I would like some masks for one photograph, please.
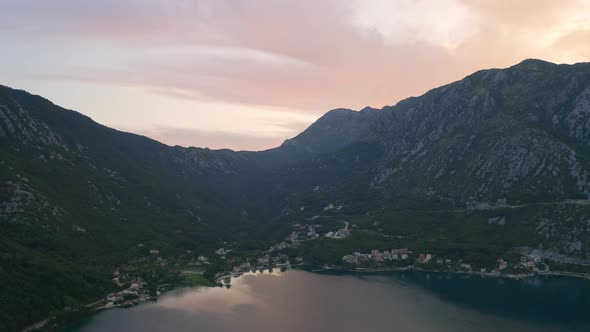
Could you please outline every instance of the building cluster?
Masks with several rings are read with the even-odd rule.
[[[242,272],[242,271],[246,272],[251,270],[251,264],[248,262],[244,262],[239,265],[234,266],[233,268],[233,272]]]
[[[331,231],[325,234],[324,236],[328,238],[339,239],[343,239],[347,238],[350,234],[350,232],[348,228],[349,224],[348,222],[343,222],[345,223],[345,227],[336,231],[337,232],[331,232]]]
[[[317,238],[321,235],[317,233],[316,229],[319,228],[319,224],[311,225],[294,224],[294,228],[298,231],[291,233],[299,233],[303,234],[303,238],[312,240]],[[299,238],[299,235],[296,237]]]
[[[349,236],[350,235],[350,231],[347,229],[339,229],[338,231],[334,232],[331,231],[325,234],[324,236],[328,238],[339,239],[343,239]]]
[[[282,241],[270,247],[269,250],[270,252],[281,251],[290,248],[294,248],[298,246],[299,245],[299,241],[297,239],[295,242],[289,241],[291,242],[286,241]]]
[[[432,254],[419,254],[419,255],[416,262],[419,264],[425,264],[430,262],[432,258]]]
[[[268,252],[264,252],[261,256],[254,259],[250,258],[243,262],[234,266],[232,270],[231,275],[235,277],[247,272],[262,271],[275,267],[280,268],[288,268],[292,265],[287,255],[281,253],[270,256]],[[298,256],[296,259],[297,263],[303,263],[303,258]]]
[[[405,248],[400,249],[393,249],[390,251],[380,251],[375,249],[371,250],[371,253],[364,253],[356,252],[352,254],[343,256],[343,260],[345,263],[358,265],[363,263],[372,261],[377,262],[391,261],[400,260],[407,260],[412,252]]]
[[[321,236],[317,230],[320,226],[319,224],[305,225],[299,224],[295,224],[294,227],[296,230],[291,235],[291,240],[301,241],[306,240],[313,240],[318,238]],[[345,226],[344,228],[334,231],[330,231],[322,235],[327,238],[340,239],[346,238],[350,235],[350,231],[348,228],[348,222],[344,222]]]
[[[231,276],[236,277],[247,272],[262,271],[276,267],[281,269],[291,267],[291,263],[288,256],[282,252],[286,249],[298,247],[304,241],[318,238],[319,234],[315,231],[320,225],[308,225],[297,224],[293,225],[295,230],[288,236],[280,242],[271,246],[268,250],[260,252],[256,257],[245,258],[229,258],[228,262],[235,264],[230,271],[219,273],[218,280],[228,283]],[[215,253],[223,258],[230,251],[220,248]],[[200,256],[198,261],[202,264],[209,264],[205,257]],[[295,257],[296,264],[303,264],[303,257]]]
[[[296,224],[293,227],[296,229],[284,240],[272,246],[269,250],[270,252],[279,251],[291,248],[295,248],[299,246],[303,241],[316,239],[320,237],[316,230],[320,225],[308,225]]]
[[[381,251],[374,249],[368,254],[356,252],[353,254],[343,256],[342,260],[347,264],[360,265],[370,262],[375,262],[379,264],[388,262],[389,261],[407,261],[408,265],[414,264],[419,265],[431,263],[434,263],[438,265],[448,264],[448,267],[451,268],[452,260],[450,259],[439,258],[435,259],[434,255],[429,253],[421,253],[416,256],[413,255],[413,252],[406,248],[399,249],[393,249],[389,251]],[[463,268],[471,269],[470,265],[465,263]]]
[[[303,239],[310,240],[316,239],[321,236],[320,235],[317,231],[317,229],[321,226],[318,224],[294,224],[293,226],[295,230],[293,233],[297,233],[302,235],[298,236],[299,239]]]
[[[147,300],[151,298],[147,292],[144,287],[146,284],[142,279],[138,278],[131,282],[130,286],[122,291],[114,292],[108,295],[106,299],[107,301],[107,306],[114,306],[120,304],[125,304],[126,299],[132,298],[134,302],[138,302]]]
[[[303,241],[316,239],[320,236],[316,230],[320,225],[308,225],[296,224],[292,226],[296,229],[287,237],[287,238],[280,242],[271,246],[268,250],[260,252],[258,256],[254,258],[246,258],[245,261],[240,262],[236,260],[231,262],[235,264],[232,269],[231,276],[238,276],[246,272],[263,271],[274,267],[281,268],[288,268],[292,265],[287,254],[282,253],[283,250],[299,246]],[[304,260],[303,257],[295,257],[295,264],[302,264]]]
[[[216,256],[217,255],[223,257],[230,252],[232,251],[229,249],[220,248],[215,251]]]
[[[520,262],[519,267],[537,272],[539,271],[539,267],[538,266],[542,261],[540,257],[541,256],[534,255],[530,255],[528,256],[521,256],[520,258]],[[545,268],[547,269],[548,268],[545,264]]]
[[[210,263],[207,257],[203,255],[199,255],[197,259],[198,263],[205,265],[209,265]]]

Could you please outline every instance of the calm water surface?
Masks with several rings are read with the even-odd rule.
[[[373,331],[470,331],[590,331],[590,281],[570,278],[535,278],[517,281],[513,280],[461,276],[441,273],[394,273],[374,275],[317,274],[296,270],[285,272],[247,274],[232,281],[233,288],[187,288],[175,290],[164,295],[155,303],[147,303],[128,309],[109,310],[67,327],[67,332],[122,331],[128,332],[151,331],[220,331],[271,332],[312,331],[324,332]]]

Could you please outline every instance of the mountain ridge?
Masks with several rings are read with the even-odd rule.
[[[112,287],[107,270],[129,261],[149,257],[149,249],[157,249],[162,257],[181,257],[187,252],[210,254],[222,245],[249,253],[289,234],[292,224],[316,222],[325,227],[333,227],[345,220],[364,230],[350,242],[322,240],[302,252],[309,261],[319,263],[338,259],[351,250],[367,251],[377,242],[469,257],[475,252],[489,259],[525,246],[554,257],[590,258],[590,96],[590,64],[558,65],[531,58],[509,68],[481,70],[457,81],[379,109],[367,107],[359,111],[340,108],[326,113],[301,133],[273,149],[255,151],[169,146],[146,137],[109,128],[80,113],[59,107],[48,100],[23,91],[0,86],[0,226],[0,276],[19,285],[13,288],[1,283],[0,322],[18,316],[9,331],[44,317],[50,311],[90,301]],[[42,283],[57,276],[67,276],[47,285]]]

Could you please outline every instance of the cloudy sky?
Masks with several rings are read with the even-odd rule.
[[[299,132],[328,110],[340,107],[355,109],[391,105],[404,98],[421,94],[434,87],[457,80],[479,69],[510,66],[526,58],[538,58],[560,63],[590,61],[590,0],[211,0],[0,0],[0,83],[41,95],[60,105],[91,116],[94,120],[118,129],[144,134],[171,145],[258,150],[276,146]]]

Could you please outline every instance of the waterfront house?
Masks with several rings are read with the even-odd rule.
[[[531,255],[529,256],[530,260],[531,260],[535,263],[540,263],[541,261],[541,260],[540,256],[536,255]]]
[[[498,270],[501,270],[499,271],[506,269],[508,266],[507,262],[502,259],[498,259]]]

